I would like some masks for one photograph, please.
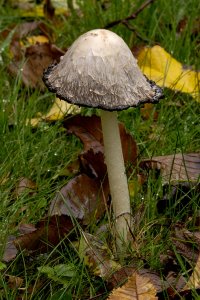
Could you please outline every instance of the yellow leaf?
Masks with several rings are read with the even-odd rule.
[[[200,287],[200,255],[199,255],[195,266],[193,271],[186,284],[181,291],[184,291],[192,289],[199,289]],[[199,240],[199,237],[200,239],[199,233],[198,231],[196,234]]]
[[[114,290],[108,299],[111,300],[154,300],[159,299],[155,296],[157,292],[156,289],[148,277],[142,276],[137,273],[134,273],[130,278],[129,276],[128,282],[121,287]]]
[[[49,41],[47,37],[43,35],[39,35],[35,36],[30,36],[25,38],[27,39],[23,40],[20,40],[20,43],[21,47],[29,47],[31,45],[35,45],[37,43],[49,43]]]
[[[58,98],[56,98],[54,103],[50,110],[43,118],[44,119],[47,121],[54,121],[62,119],[66,114],[74,114],[80,112],[80,108],[78,106],[71,104],[70,104],[65,101],[61,100]]]
[[[27,37],[27,40],[30,45],[33,45],[37,43],[48,43],[49,41],[47,37],[43,35],[38,35],[36,36],[31,36]]]
[[[47,114],[43,115],[39,115],[39,117],[33,118],[29,120],[27,120],[27,123],[34,127],[38,125],[40,121],[56,121],[64,118],[65,115],[70,114],[74,114],[79,113],[81,109],[77,106],[72,104],[70,104],[65,101],[61,100],[58,98],[56,98],[51,108]]]
[[[145,47],[139,52],[138,59],[138,64],[145,75],[150,79],[156,82],[160,87],[166,87],[183,92],[191,94],[197,101],[200,101],[199,93],[200,91],[200,73],[189,69],[184,69],[183,65],[175,59],[167,52],[160,46],[157,45],[151,48]]]
[[[23,17],[44,17],[43,4],[37,4],[39,5],[34,5],[34,6],[27,10],[22,8],[21,10],[20,8],[20,15]]]

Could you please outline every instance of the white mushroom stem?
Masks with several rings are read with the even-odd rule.
[[[130,223],[130,202],[128,186],[127,179],[125,172],[125,168],[120,135],[118,122],[117,117],[117,112],[111,112],[103,110],[101,112],[101,119],[103,135],[105,160],[107,167],[109,184],[114,215],[115,221],[115,226],[118,251],[121,244],[127,242]]]

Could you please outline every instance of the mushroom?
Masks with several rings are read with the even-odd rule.
[[[117,116],[117,111],[137,106],[141,103],[152,102],[157,102],[162,96],[162,90],[142,74],[132,53],[121,37],[111,31],[102,29],[96,29],[85,33],[76,40],[61,59],[59,63],[48,67],[44,74],[43,79],[49,90],[56,93],[57,97],[77,105],[101,109],[101,119],[104,145],[105,159],[108,175],[110,190],[115,222],[115,227],[118,249],[121,247],[122,243],[127,242],[130,223],[130,216],[131,212],[128,186],[119,131]]]

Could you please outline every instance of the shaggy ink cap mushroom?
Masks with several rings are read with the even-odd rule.
[[[101,108],[101,121],[104,145],[104,152],[108,175],[111,196],[114,216],[114,234],[116,238],[116,247],[118,251],[122,253],[123,245],[127,246],[128,234],[130,227],[130,216],[131,212],[128,185],[126,175],[116,110],[121,110],[147,102],[157,102],[162,95],[162,90],[149,80],[142,74],[132,53],[123,40],[117,35],[110,31],[102,29],[96,29],[88,32],[79,37],[72,45],[57,65],[52,65],[45,71],[43,79],[49,90],[55,92],[58,97],[71,103],[83,106]]]
[[[126,108],[137,106],[141,103],[151,102],[152,103],[157,102],[162,96],[162,90],[153,82],[149,80],[142,74],[132,53],[121,37],[111,31],[103,29],[96,29],[88,32],[80,36],[72,45],[62,58],[58,64],[52,65],[44,72],[43,80],[50,91],[55,92],[58,97],[70,103],[88,107],[99,108],[110,111],[128,109]]]

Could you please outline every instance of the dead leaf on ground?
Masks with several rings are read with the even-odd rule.
[[[161,173],[163,184],[182,182],[192,182],[196,183],[200,175],[200,153],[194,153],[184,154],[181,153],[177,154],[169,155],[153,157],[150,159],[144,159],[140,164],[141,169],[152,169],[159,170]]]
[[[17,197],[18,197],[24,193],[29,193],[27,194],[32,195],[36,193],[36,187],[37,189],[36,183],[29,179],[24,177],[23,177],[21,178],[20,178],[16,187],[14,191],[14,195]]]
[[[128,278],[135,274],[149,278],[149,279],[156,289],[157,293],[161,292],[168,287],[168,283],[164,280],[160,278],[160,277],[156,272],[146,269],[139,269],[135,266],[137,265],[133,263],[132,264],[125,266],[124,266],[117,270],[113,272],[109,278],[107,278],[107,285],[109,290],[120,286],[126,282]]]
[[[175,247],[177,252],[184,256],[186,258],[187,258],[190,263],[194,265],[195,263],[198,259],[200,247],[200,239],[198,240],[195,236],[195,234],[186,229],[182,224],[176,224],[172,236],[172,240],[173,244]],[[195,242],[199,250],[197,250],[194,248],[194,244]]]
[[[91,149],[92,149],[95,154],[99,152],[103,152],[103,138],[101,124],[101,119],[97,116],[94,115],[90,117],[85,117],[80,115],[76,115],[71,118],[67,118],[64,122],[64,127],[68,130],[68,134],[69,133],[75,134],[78,138],[79,137],[84,147],[84,153]],[[120,134],[121,138],[123,154],[125,163],[131,163],[132,165],[136,165],[137,155],[137,146],[135,141],[133,137],[128,133],[127,133],[125,128],[123,124],[119,123]]]
[[[184,286],[178,291],[183,292],[189,290],[196,289],[200,289],[200,232],[191,232],[188,230],[183,226],[177,224],[177,226],[175,226],[175,230],[172,239],[173,243],[176,247],[176,251],[182,255],[187,258],[187,259],[190,263],[192,268],[192,273]]]
[[[100,181],[93,179],[89,177],[85,174],[80,174],[72,179],[57,193],[55,197],[51,202],[49,210],[49,216],[58,215],[65,215],[75,219],[80,222],[84,225],[89,225],[93,220],[97,221],[103,214],[105,212],[108,195],[108,190],[102,191],[101,185]]]
[[[26,123],[29,124],[29,122],[31,126],[36,127],[40,122],[45,121],[50,122],[60,120],[64,118],[67,114],[75,114],[80,113],[81,108],[76,105],[70,104],[67,102],[58,98],[56,98],[52,106],[49,111],[45,114],[31,119],[27,119]]]
[[[157,291],[150,278],[140,275],[136,272],[135,272],[128,280],[126,284],[125,284],[121,287],[114,290],[108,298],[110,300],[151,300],[158,299],[158,297],[156,297]]]
[[[164,87],[162,86],[175,90],[191,94],[197,101],[200,101],[199,95],[200,95],[199,83],[200,79],[200,72],[195,71],[191,69],[187,69],[179,62],[168,53],[160,46],[157,45],[151,48],[149,47],[143,47],[139,52],[137,57],[138,61],[138,65],[139,65],[143,73],[150,79],[156,82],[159,86]]]
[[[45,88],[44,84],[42,80],[43,72],[51,63],[60,61],[58,60],[64,53],[63,51],[50,42],[50,38],[51,34],[43,22],[34,22],[29,22],[18,25],[15,29],[15,33],[13,34],[10,46],[10,51],[12,56],[12,60],[8,68],[9,71],[13,76],[20,75],[24,84],[29,87],[35,88],[36,87],[43,89]],[[9,32],[9,30],[1,34],[4,38]],[[36,36],[32,35],[37,31]],[[40,34],[41,32],[38,39],[38,30]]]
[[[90,270],[94,275],[99,276],[105,279],[109,278],[112,272],[116,271],[117,269],[121,268],[121,265],[115,261],[113,257],[108,245],[101,240],[96,236],[90,234],[86,232],[82,232],[80,241],[79,242],[79,250],[78,250],[80,258],[84,259],[85,264],[90,268]]]
[[[24,280],[23,278],[16,276],[14,276],[6,274],[5,277],[8,285],[10,289],[18,289],[22,287]]]
[[[179,272],[170,271],[167,276],[166,279],[169,284],[167,291],[168,295],[173,299],[178,295],[183,297],[186,295],[190,295],[190,292],[195,289],[200,289],[200,254],[199,256],[200,250],[200,232],[192,232],[186,229],[183,224],[180,223],[175,225],[172,235],[171,239],[176,250],[175,251],[174,258],[176,253],[180,254],[180,255],[186,259],[187,263],[185,266],[184,270],[178,271]]]
[[[65,216],[54,216],[50,217],[47,217],[40,221],[36,225],[36,230],[30,232],[25,234],[23,234],[16,238],[13,242],[16,247],[20,251],[24,249],[28,251],[32,254],[37,254],[46,252],[50,250],[60,242],[66,235],[70,233],[74,226],[70,218]]]
[[[182,289],[181,292],[184,291],[198,289],[200,289],[200,254],[199,254],[196,264],[191,275],[188,280],[186,284]]]
[[[29,18],[34,18],[32,17],[38,18],[38,17],[42,18],[46,17],[47,18],[51,18],[51,19],[56,15],[63,15],[68,16],[69,12],[68,2],[62,0],[56,1],[49,1],[51,0],[33,2],[33,1],[24,0],[16,1],[10,0],[8,1],[12,7],[13,8],[18,10],[18,14],[22,17]]]
[[[6,243],[2,260],[5,262],[9,262],[10,261],[16,257],[18,251],[15,245],[14,244],[14,240],[17,238],[14,236],[9,236]]]
[[[23,57],[19,59],[14,58],[8,68],[10,72],[13,76],[20,75],[24,84],[28,87],[35,88],[37,87],[44,91],[45,86],[42,80],[43,72],[50,64],[54,62],[58,62],[60,57],[64,53],[54,45],[49,43],[37,43],[34,45],[30,46],[25,49]]]

